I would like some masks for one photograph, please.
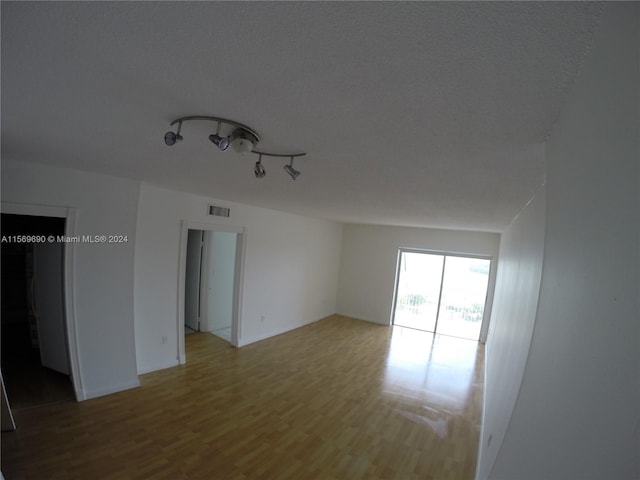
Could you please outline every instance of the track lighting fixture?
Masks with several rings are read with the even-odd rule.
[[[169,146],[173,146],[176,142],[184,140],[182,139],[184,138],[180,135],[180,131],[182,126],[181,120],[178,124],[177,132],[175,133],[171,131],[167,132],[165,135],[164,140],[166,145]]]
[[[259,154],[259,160],[255,163],[254,172],[256,178],[262,178],[266,175],[266,171],[263,166],[262,163],[262,154]]]
[[[262,156],[277,157],[289,157],[291,163],[284,165],[284,170],[295,180],[301,173],[293,168],[293,158],[306,155],[306,153],[284,154],[272,153],[256,150],[256,146],[260,141],[260,137],[257,132],[250,127],[234,121],[222,118],[209,116],[189,116],[179,118],[171,122],[171,126],[178,123],[177,132],[168,131],[165,135],[165,144],[171,146],[183,139],[180,133],[183,121],[212,121],[217,123],[216,133],[208,136],[209,140],[218,147],[219,150],[226,151],[231,144],[233,150],[241,154],[252,153],[258,155],[258,160],[255,164],[254,171],[256,178],[262,178],[266,176],[266,171],[262,163]],[[225,133],[221,134],[221,129],[224,124],[225,128]]]
[[[284,169],[291,177],[294,181],[301,173],[301,172],[294,169],[293,166],[293,156],[291,156],[290,163],[283,166]]]
[[[218,122],[217,127],[216,133],[209,135],[209,140],[215,144],[221,151],[226,151],[229,146],[230,142],[229,137],[220,137],[219,133],[220,131],[221,122]]]

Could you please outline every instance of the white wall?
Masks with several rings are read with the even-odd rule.
[[[640,479],[640,317],[639,293],[640,260],[639,177],[640,153],[640,4],[611,3],[604,6],[603,17],[589,55],[555,126],[547,146],[547,206],[545,252],[538,309],[530,350],[518,398],[502,445],[489,478],[498,479]]]
[[[398,251],[401,247],[424,249],[446,252],[472,254],[497,257],[499,245],[499,235],[495,233],[470,232],[399,227],[348,224],[344,226],[339,280],[337,310],[340,314],[382,324],[389,325],[394,291]],[[491,274],[489,284],[489,298],[491,298],[495,281],[495,267]],[[487,309],[489,314],[492,305],[488,304]]]
[[[75,233],[79,235],[128,235],[127,243],[101,244],[78,243],[72,246],[73,264],[73,292],[75,316],[75,329],[83,390],[77,393],[79,399],[95,397],[139,385],[136,372],[135,346],[133,338],[133,269],[139,182],[56,167],[2,160],[2,202],[76,208]]]
[[[143,183],[141,187],[136,248],[135,281],[135,337],[139,373],[177,365],[178,338],[177,334],[178,276],[181,222],[188,221],[245,228],[245,250],[240,333],[240,346],[293,329],[336,312],[336,279],[338,275],[342,229],[340,224],[172,191]],[[230,218],[212,217],[206,214],[209,203],[232,208]]]
[[[483,417],[477,477],[483,480],[487,478],[503,439],[514,407],[525,367],[536,316],[543,260],[545,221],[545,191],[543,187],[501,236],[497,274],[490,330],[485,352],[485,381]]]

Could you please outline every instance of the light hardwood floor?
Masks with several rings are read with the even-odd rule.
[[[484,349],[475,342],[430,334],[400,327],[386,327],[335,315],[318,322],[237,350],[216,336],[204,333],[186,336],[187,364],[141,376],[142,387],[79,403],[71,402],[15,410],[18,432],[2,433],[2,470],[7,480],[34,479],[297,479],[472,479],[475,469],[481,413]]]

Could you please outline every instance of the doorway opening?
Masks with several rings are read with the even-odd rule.
[[[181,365],[186,362],[184,337],[190,333],[199,332],[207,332],[225,340],[234,346],[239,346],[239,312],[244,236],[243,229],[189,223],[183,226],[183,237],[181,257],[181,273],[179,303],[178,336],[179,356]]]
[[[74,386],[72,382],[69,348],[67,340],[67,324],[64,291],[64,244],[56,240],[65,234],[66,218],[2,213],[1,224],[3,240],[1,252],[2,289],[1,298],[2,370],[7,396],[13,409],[63,401],[75,401]]]
[[[400,249],[398,260],[392,322],[395,325],[478,341],[480,337],[484,317],[491,264],[491,258],[426,252],[414,250]]]
[[[236,254],[238,233],[230,232],[212,231],[189,229],[187,243],[187,255],[185,281],[185,315],[184,320],[185,334],[204,331],[211,333],[231,343],[233,320],[233,308]]]

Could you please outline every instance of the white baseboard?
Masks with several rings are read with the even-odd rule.
[[[255,337],[243,338],[239,339],[238,344],[238,348],[240,348],[259,341],[276,336],[306,325],[298,325],[300,326],[291,327],[266,333]]]
[[[375,324],[388,326],[389,325],[389,321],[376,321],[358,314],[345,312],[337,312],[336,314],[338,315],[364,321],[371,323],[375,323]]]
[[[138,379],[124,384],[123,384],[92,390],[85,390],[82,396],[84,400],[95,398],[130,389],[139,387],[140,383]]]
[[[151,365],[146,365],[138,368],[138,375],[140,375],[176,366],[180,365],[177,359],[168,361],[158,363]]]
[[[263,340],[297,329],[306,326],[319,320],[318,318],[317,320],[312,320],[306,323],[294,326],[291,326],[269,332],[253,337],[239,339],[238,348]]]

